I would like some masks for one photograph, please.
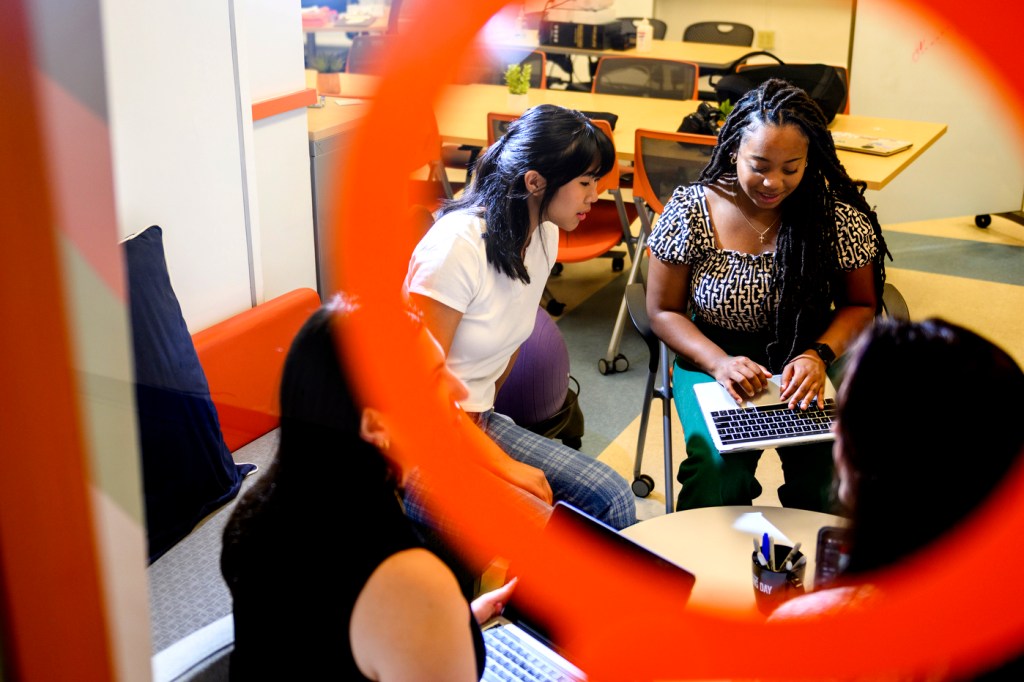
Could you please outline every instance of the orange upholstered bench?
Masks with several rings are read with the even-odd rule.
[[[293,339],[300,327],[320,305],[319,295],[313,289],[301,288],[272,299],[196,333],[191,337],[208,383],[226,445],[232,452],[276,428],[279,423],[279,389],[284,360]]]

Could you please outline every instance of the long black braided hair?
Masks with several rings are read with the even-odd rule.
[[[530,278],[522,254],[531,229],[527,200],[530,194],[526,187],[524,177],[528,170],[536,170],[546,181],[540,207],[542,217],[559,188],[580,176],[590,174],[596,179],[608,173],[615,162],[614,144],[592,121],[579,111],[544,103],[531,108],[509,125],[507,132],[481,155],[474,166],[473,181],[461,197],[445,203],[438,216],[459,210],[474,209],[483,212],[487,226],[485,238],[488,263],[507,276],[529,284]]]
[[[884,258],[888,253],[877,217],[863,196],[867,184],[852,180],[839,160],[822,110],[804,90],[784,80],[770,79],[741,97],[719,132],[719,141],[697,181],[707,187],[726,177],[735,177],[734,157],[745,135],[755,125],[797,125],[808,140],[807,166],[801,183],[783,203],[774,263],[776,305],[774,319],[774,339],[767,348],[771,371],[780,371],[787,361],[808,348],[826,328],[832,316],[834,304],[844,285],[835,247],[837,236],[835,207],[837,202],[846,203],[866,215],[872,225],[879,247],[873,263],[876,295],[876,314],[881,311],[881,293],[885,278]]]

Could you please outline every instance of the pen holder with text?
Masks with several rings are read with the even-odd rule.
[[[807,561],[799,550],[792,552],[792,548],[784,545],[774,545],[774,552],[778,565],[773,566],[770,560],[764,562],[758,551],[752,552],[752,580],[756,604],[761,614],[768,615],[788,599],[804,593],[804,577]]]

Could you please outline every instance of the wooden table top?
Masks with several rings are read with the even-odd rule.
[[[633,160],[636,128],[675,131],[686,114],[695,110],[700,102],[696,100],[677,101],[550,89],[531,89],[528,95],[529,106],[548,103],[590,112],[610,112],[619,115],[613,135],[618,155],[623,160]],[[832,125],[833,130],[855,132],[866,135],[904,139],[914,143],[910,149],[888,157],[839,150],[838,155],[851,177],[865,181],[870,189],[882,189],[946,132],[946,125],[941,123],[879,118],[839,114]],[[487,112],[510,112],[507,90],[503,85],[451,85],[445,88],[435,108],[439,130],[444,142],[485,146],[487,137]],[[308,110],[310,139],[315,140],[338,132],[354,124],[366,110],[366,105],[333,106],[329,96],[325,108]],[[368,98],[374,95],[378,79],[373,76],[341,73],[341,98]],[[311,75],[315,87],[315,72]]]

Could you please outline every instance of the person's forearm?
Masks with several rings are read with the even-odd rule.
[[[705,336],[690,319],[683,315],[672,311],[655,312],[651,317],[651,327],[654,332],[671,350],[684,358],[697,368],[711,375],[715,374],[713,370],[721,361],[730,355]]]
[[[844,354],[854,340],[872,321],[875,315],[873,308],[865,305],[848,305],[838,309],[830,325],[815,341],[827,344],[838,357]]]

